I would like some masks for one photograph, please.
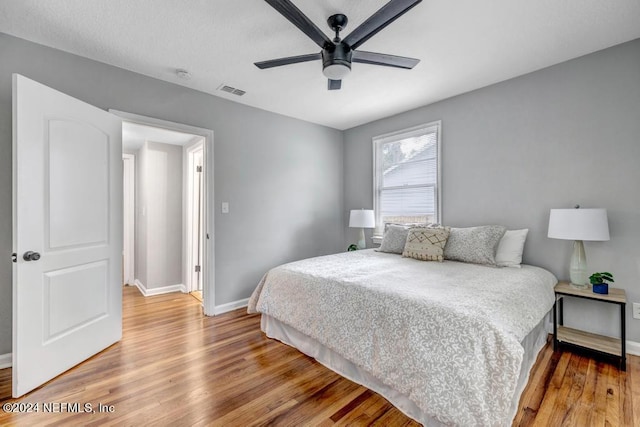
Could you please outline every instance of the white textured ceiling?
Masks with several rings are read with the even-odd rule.
[[[418,58],[422,61],[412,71],[354,63],[352,73],[344,79],[341,91],[329,91],[319,61],[261,70],[252,64],[257,61],[316,52],[321,49],[262,0],[0,0],[0,31],[22,38],[252,106],[340,129],[345,129],[501,81],[640,37],[640,0],[425,0],[364,44],[360,49]],[[344,13],[350,18],[344,36],[383,5],[387,0],[352,1],[344,0],[292,0],[304,13],[332,38],[325,18],[335,13]],[[242,89],[247,93],[241,97],[217,90],[222,84]],[[193,77],[189,80],[178,79],[174,70],[179,68],[188,69]]]

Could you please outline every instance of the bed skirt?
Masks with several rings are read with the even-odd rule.
[[[332,350],[320,344],[315,340],[270,316],[263,314],[261,318],[261,329],[270,338],[276,339],[290,346],[315,359],[320,363],[340,375],[381,395],[407,416],[427,426],[445,426],[435,418],[425,413],[410,399],[377,379],[364,370]],[[538,324],[521,342],[525,351],[516,390],[511,403],[511,420],[516,416],[521,395],[528,382],[529,374],[538,354],[546,342],[550,323],[550,316],[548,313]]]

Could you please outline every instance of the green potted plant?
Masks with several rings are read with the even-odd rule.
[[[592,287],[593,292],[601,294],[608,294],[608,282],[614,283],[614,279],[612,274],[608,272],[598,272],[592,274],[589,278],[590,282],[593,286]]]

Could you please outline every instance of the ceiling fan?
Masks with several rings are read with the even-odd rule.
[[[264,0],[323,49],[318,53],[287,57],[254,63],[258,68],[263,69],[296,63],[312,61],[321,59],[323,64],[323,73],[328,79],[328,90],[337,90],[341,88],[341,80],[349,74],[352,62],[386,66],[407,69],[411,69],[419,63],[419,59],[355,50],[384,28],[423,0],[392,0],[381,8],[343,39],[340,38],[340,32],[346,27],[348,20],[344,14],[336,14],[329,17],[327,23],[335,31],[335,38],[331,40],[305,15],[289,0]]]

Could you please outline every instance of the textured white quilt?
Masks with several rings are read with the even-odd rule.
[[[421,261],[395,255],[366,250],[326,256],[286,264],[273,269],[264,276],[249,301],[249,312],[265,313],[313,338],[413,400],[422,411],[446,424],[469,426],[507,426],[511,424],[509,409],[514,395],[523,357],[522,340],[553,306],[556,278],[545,269],[523,265],[522,269],[489,267],[448,261],[442,263]]]

